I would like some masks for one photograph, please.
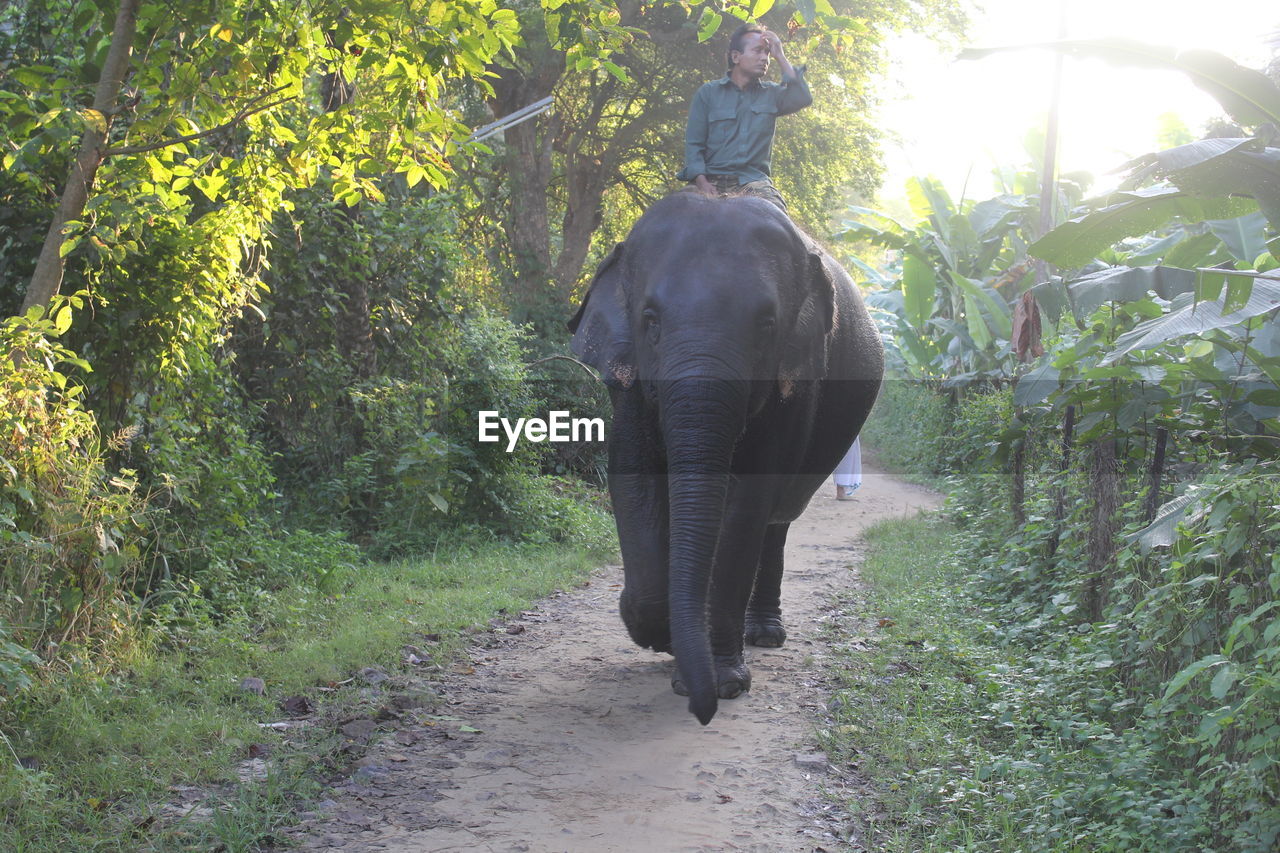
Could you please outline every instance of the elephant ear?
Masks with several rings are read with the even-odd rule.
[[[597,369],[606,385],[630,388],[635,378],[633,345],[628,318],[621,263],[625,243],[619,242],[598,267],[591,285],[578,312],[568,323],[569,330],[574,333],[571,343],[571,351],[585,363]]]
[[[827,345],[835,323],[835,284],[825,256],[820,252],[810,250],[807,254],[803,270],[802,300],[788,338],[783,348],[778,378],[781,395],[785,399],[791,395],[798,380],[815,379],[824,375]]]

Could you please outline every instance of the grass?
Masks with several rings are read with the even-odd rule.
[[[78,667],[44,680],[0,708],[0,754],[12,752],[0,762],[0,851],[255,850],[317,790],[316,769],[333,758],[334,737],[286,741],[257,724],[282,718],[279,701],[301,694],[316,702],[359,704],[361,691],[330,688],[370,665],[395,673],[404,644],[413,643],[429,651],[433,663],[444,664],[466,644],[470,630],[503,611],[516,612],[544,594],[579,583],[602,556],[562,545],[517,547],[494,545],[464,547],[438,558],[352,566],[330,581],[331,596],[303,583],[260,595],[247,617],[217,623],[197,613],[177,616],[133,646],[108,675]],[[214,808],[211,819],[174,821],[156,814],[180,786],[195,786]],[[235,769],[252,751],[270,754],[274,770],[266,781],[237,785]],[[242,678],[260,677],[267,687],[261,697],[240,688]]]
[[[860,572],[867,587],[854,593],[841,609],[860,616],[842,619],[835,642],[844,652],[834,670],[833,718],[819,736],[834,762],[854,769],[862,790],[842,802],[867,847],[884,853],[952,850],[1021,851],[1029,848],[1013,819],[1017,796],[987,784],[993,775],[1014,772],[1005,756],[1020,754],[1021,733],[997,712],[1002,684],[999,674],[1018,670],[1008,651],[983,642],[984,627],[962,592],[962,568],[951,559],[952,527],[937,516],[885,522],[867,532],[871,550]]]

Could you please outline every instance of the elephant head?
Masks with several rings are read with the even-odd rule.
[[[646,412],[660,441],[660,459],[639,461],[665,477],[669,516],[669,615],[671,648],[693,712],[704,725],[716,713],[717,689],[707,620],[708,592],[735,449],[755,414],[794,393],[798,383],[826,375],[827,350],[837,315],[834,282],[822,255],[773,204],[751,197],[714,198],[681,191],[654,204],[600,265],[582,307],[570,323],[574,354],[599,370],[618,407],[619,395],[640,395],[634,407]]]

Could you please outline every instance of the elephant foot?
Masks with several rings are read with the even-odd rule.
[[[744,661],[739,657],[732,659],[717,659],[715,668],[716,672],[717,696],[721,699],[733,699],[750,690],[751,684],[750,672]],[[673,672],[671,680],[672,688],[677,695],[688,696],[688,688],[684,685],[677,666]]]
[[[639,602],[624,589],[621,594],[619,602],[619,610],[631,638],[638,645],[655,651],[668,653],[672,652],[667,601],[655,602]]]
[[[744,638],[747,644],[759,647],[775,648],[783,646],[787,637],[787,633],[779,614],[755,614],[748,612],[746,619],[744,633]]]

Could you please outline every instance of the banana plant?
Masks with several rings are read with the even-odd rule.
[[[1024,233],[1039,209],[1034,196],[1006,194],[976,203],[955,203],[943,187],[933,179],[915,177],[907,184],[908,200],[920,221],[908,228],[882,212],[852,206],[836,239],[850,249],[850,263],[867,273],[867,280],[878,287],[867,296],[888,346],[890,362],[901,373],[916,378],[940,379],[953,388],[980,381],[1005,381],[1013,375],[1014,303],[1033,282]],[[870,258],[872,249],[879,250],[879,258]]]
[[[1120,191],[1086,203],[1081,212],[1028,247],[1031,254],[1068,271],[1060,280],[1037,284],[1036,294],[1063,293],[1080,333],[1068,334],[1017,386],[1019,404],[1084,405],[1096,419],[1081,426],[1128,431],[1160,422],[1170,430],[1212,433],[1274,453],[1274,434],[1280,426],[1280,353],[1274,319],[1280,304],[1280,277],[1280,149],[1273,144],[1280,119],[1280,89],[1268,77],[1208,51],[1182,51],[1117,40],[1055,42],[1041,46],[1075,55],[1098,56],[1115,62],[1178,69],[1219,100],[1225,111],[1253,134],[1203,140],[1138,157],[1121,167],[1128,175]]]

